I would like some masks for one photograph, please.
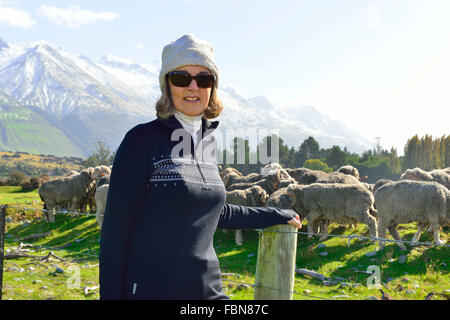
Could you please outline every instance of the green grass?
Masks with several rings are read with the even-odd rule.
[[[307,240],[305,235],[298,235],[296,266],[316,271],[330,278],[339,277],[346,279],[343,283],[331,286],[326,286],[318,280],[298,274],[295,276],[294,299],[365,299],[371,296],[381,298],[381,293],[377,288],[371,289],[366,286],[369,275],[357,271],[366,271],[369,266],[376,265],[381,271],[382,290],[395,299],[424,299],[429,293],[434,292],[432,299],[450,299],[450,247],[407,247],[406,251],[401,250],[395,243],[387,244],[385,249],[372,257],[366,257],[365,253],[374,251],[376,247],[372,242],[354,239],[348,247],[348,239],[330,237],[323,242],[317,239]],[[98,287],[98,271],[99,231],[95,218],[90,216],[73,217],[60,215],[55,216],[56,221],[52,224],[45,222],[38,211],[26,211],[9,208],[6,215],[12,219],[7,225],[6,249],[12,250],[18,246],[22,238],[32,234],[51,232],[46,238],[25,241],[34,245],[29,254],[44,256],[50,251],[45,249],[37,250],[37,246],[50,247],[67,246],[60,250],[52,249],[54,254],[65,259],[41,262],[27,258],[5,260],[5,270],[13,266],[20,271],[4,271],[4,280],[3,299],[29,299],[42,300],[46,299],[69,300],[99,299],[98,289],[88,296],[84,295],[84,287]],[[254,288],[240,283],[254,284],[258,246],[258,233],[252,230],[244,231],[244,246],[237,246],[234,242],[234,233],[217,230],[214,240],[214,246],[219,259],[221,271],[225,273],[234,273],[238,275],[224,278],[224,292],[234,300],[253,299]],[[0,187],[0,203],[28,202],[27,207],[43,208],[39,203],[36,191],[22,194],[15,187]],[[331,224],[329,233],[339,235],[359,235],[368,236],[367,227],[361,224],[354,229]],[[398,226],[399,231],[404,240],[410,240],[417,229],[416,223]],[[80,282],[78,288],[70,288],[67,284],[75,275],[69,271],[70,267],[80,271]],[[420,241],[433,242],[432,235],[424,231]],[[444,228],[440,239],[450,241],[448,228]],[[397,259],[402,255],[407,255],[407,262],[401,265]],[[64,274],[54,274],[56,267],[66,270]],[[318,254],[323,251],[329,252],[326,258]],[[325,244],[325,248],[316,248],[319,243]],[[29,224],[24,223],[25,219],[30,220]],[[306,231],[305,225],[301,231]]]

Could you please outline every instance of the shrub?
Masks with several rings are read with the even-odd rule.
[[[27,192],[37,189],[41,187],[43,183],[50,180],[50,178],[48,175],[44,174],[39,177],[34,177],[25,180],[21,183],[22,191]]]
[[[13,186],[20,186],[22,182],[23,182],[27,179],[27,175],[21,171],[19,170],[14,170],[9,174],[8,179],[8,185]]]
[[[306,160],[303,167],[306,168],[308,168],[312,170],[319,170],[330,173],[331,172],[333,171],[331,167],[330,169],[327,164],[319,159],[310,159]]]

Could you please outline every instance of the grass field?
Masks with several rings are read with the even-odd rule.
[[[366,287],[368,274],[360,271],[367,271],[368,266],[377,265],[381,271],[382,290],[394,299],[415,299],[422,300],[432,292],[431,300],[450,300],[450,247],[407,247],[405,252],[395,244],[387,244],[386,248],[375,255],[368,257],[366,253],[375,251],[376,246],[370,242],[354,239],[348,244],[348,239],[332,237],[322,242],[317,239],[307,240],[305,235],[298,235],[296,267],[315,271],[331,278],[342,278],[340,283],[325,285],[320,281],[309,277],[297,274],[295,278],[294,299],[306,300],[310,299],[357,300],[372,298],[382,298],[379,289]],[[41,212],[9,208],[7,212],[8,220],[6,234],[5,251],[12,253],[24,237],[50,232],[49,236],[36,240],[23,241],[34,246],[28,248],[28,254],[43,257],[51,251],[55,255],[44,261],[27,258],[7,259],[4,266],[3,299],[26,300],[42,300],[46,299],[73,300],[98,299],[98,270],[99,230],[94,216],[78,216],[56,215],[56,222],[52,224],[43,221]],[[250,283],[254,285],[258,244],[258,235],[256,231],[250,230],[244,232],[244,245],[238,247],[234,242],[234,232],[225,233],[221,230],[217,230],[214,240],[214,246],[219,259],[222,272],[236,274],[223,279],[224,291],[234,300],[253,299],[254,290]],[[22,194],[17,187],[0,187],[0,204],[13,205],[18,202],[27,207],[42,208],[36,191]],[[368,236],[367,227],[359,224],[355,229],[332,224],[329,229],[330,234],[343,235],[359,235]],[[410,240],[417,228],[415,223],[399,226],[399,232],[405,240]],[[432,243],[432,235],[424,231],[420,241]],[[449,229],[445,227],[440,239],[450,241]],[[323,256],[319,253],[327,251],[327,255]],[[300,231],[306,231],[305,224]],[[56,257],[64,258],[63,262]]]

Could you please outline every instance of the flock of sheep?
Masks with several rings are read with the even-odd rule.
[[[100,165],[93,168],[91,167],[85,169],[80,172],[72,171],[64,177],[46,182],[39,188],[38,193],[44,204],[44,209],[48,210],[44,216],[49,222],[54,222],[53,210],[60,211],[67,210],[71,212],[86,212],[88,204],[91,210],[96,209],[96,216],[100,229],[102,224],[108,191],[110,174],[113,166]]]
[[[450,168],[435,170],[427,172],[419,168],[405,170],[399,181],[383,179],[374,184],[361,182],[368,177],[360,177],[357,169],[349,165],[340,167],[336,172],[330,173],[302,168],[293,169],[283,168],[278,164],[270,164],[262,169],[261,174],[254,173],[244,176],[235,169],[229,167],[220,172],[227,192],[227,202],[231,204],[250,206],[267,206],[295,210],[301,218],[308,221],[308,234],[322,234],[321,240],[326,239],[330,222],[346,225],[361,223],[367,224],[370,236],[386,239],[386,228],[396,240],[401,240],[396,228],[398,224],[418,222],[418,229],[411,242],[418,242],[421,233],[428,225],[433,231],[435,244],[444,244],[439,237],[440,227],[450,225]],[[242,230],[236,230],[235,239],[237,244],[242,245]],[[384,242],[380,241],[380,248],[384,247]]]
[[[329,223],[334,222],[343,225],[354,225],[360,222],[367,225],[371,236],[385,239],[387,229],[396,240],[401,240],[396,228],[398,224],[418,222],[418,229],[411,242],[418,242],[421,232],[427,227],[432,227],[435,244],[444,244],[439,237],[440,227],[450,225],[450,168],[435,170],[427,172],[419,168],[405,170],[398,181],[383,179],[371,184],[361,182],[368,177],[360,177],[357,169],[349,165],[343,166],[336,171],[331,173],[303,168],[283,168],[278,164],[273,163],[261,169],[261,174],[254,173],[244,176],[235,168],[218,169],[227,192],[226,202],[231,204],[258,207],[264,206],[295,210],[301,218],[308,220],[308,239],[312,238],[312,234],[322,234],[321,240],[327,238]],[[112,166],[102,166],[86,168],[80,172],[73,171],[64,177],[46,182],[39,188],[38,192],[47,212],[46,216],[49,221],[54,221],[51,210],[65,210],[85,212],[89,203],[91,210],[96,209],[96,219],[101,230]],[[242,230],[235,230],[235,240],[237,245],[243,245]]]

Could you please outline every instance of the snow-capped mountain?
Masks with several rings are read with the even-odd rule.
[[[154,104],[160,96],[159,79],[159,67],[156,63],[140,64],[130,59],[121,58],[108,54],[99,59],[93,60],[83,55],[73,53],[45,41],[20,44],[9,44],[0,39],[0,93],[17,101],[23,106],[32,106],[52,116],[59,123],[60,127],[74,142],[79,150],[83,150],[82,154],[67,154],[78,156],[88,156],[92,151],[93,141],[104,141],[115,151],[126,131],[136,124],[153,120],[155,116]],[[293,107],[283,110],[262,96],[249,99],[242,96],[231,87],[219,88],[218,94],[226,106],[219,118],[221,130],[232,129],[278,130],[286,145],[298,147],[308,136],[314,136],[322,147],[329,147],[333,145],[346,146],[351,151],[359,153],[373,147],[372,143],[346,128],[344,124],[333,120],[322,114],[312,107]]]

